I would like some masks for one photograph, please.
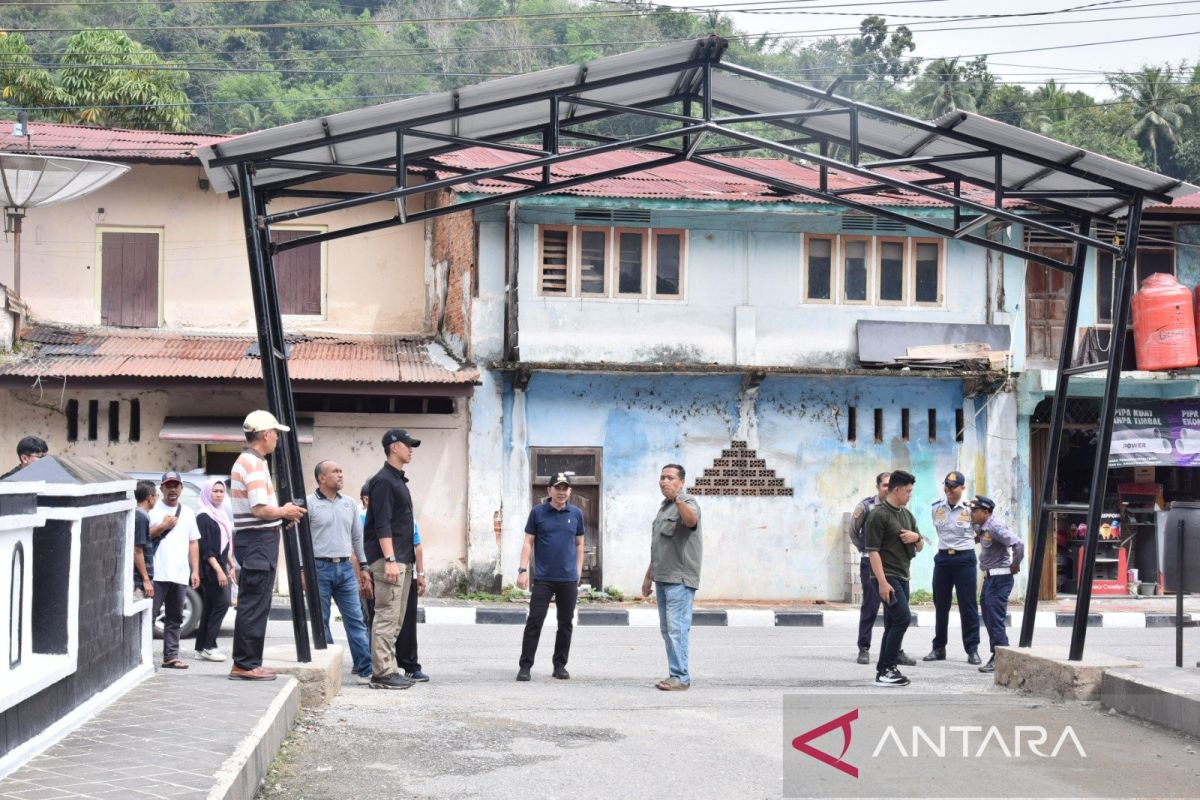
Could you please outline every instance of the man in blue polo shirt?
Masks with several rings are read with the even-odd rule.
[[[565,680],[570,677],[566,669],[573,628],[573,620],[584,553],[584,535],[583,514],[580,508],[569,503],[571,492],[569,475],[559,472],[550,482],[547,499],[531,509],[525,530],[526,535],[520,558],[517,586],[525,590],[528,586],[531,551],[536,547],[536,565],[528,619],[525,627],[517,681],[528,681],[551,597],[555,600],[558,624],[553,659],[553,678]]]

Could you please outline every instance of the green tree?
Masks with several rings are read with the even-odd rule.
[[[56,77],[66,105],[72,107],[61,115],[64,121],[122,127],[185,131],[190,117],[187,95],[181,90],[187,79],[187,72],[171,68],[156,55],[131,39],[122,31],[90,30],[76,33],[67,40]]]
[[[1131,106],[1134,121],[1128,130],[1149,154],[1152,169],[1159,170],[1161,152],[1181,143],[1180,134],[1186,119],[1192,115],[1192,109],[1182,98],[1179,86],[1176,82],[1176,69],[1166,66],[1146,66],[1134,73],[1121,72],[1108,76],[1108,81],[1120,98]]]
[[[972,79],[967,67],[961,66],[957,59],[936,59],[929,64],[915,88],[916,95],[915,102],[916,106],[935,118],[955,109],[975,111],[978,86]]]
[[[61,93],[49,71],[35,65],[31,49],[21,34],[0,35],[0,98],[2,104],[18,109],[31,109],[56,105],[62,102]]]

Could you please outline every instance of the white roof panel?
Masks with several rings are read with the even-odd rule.
[[[475,140],[506,138],[546,123],[548,112],[547,92],[574,93],[580,97],[622,105],[665,103],[695,72],[698,62],[712,62],[712,97],[715,108],[753,114],[856,107],[859,141],[863,154],[884,159],[946,158],[919,164],[920,168],[988,187],[995,179],[995,154],[1000,154],[1003,189],[1010,191],[1096,192],[1101,194],[1052,198],[1057,205],[1103,215],[1122,212],[1133,192],[1147,193],[1146,204],[1199,192],[1198,187],[976,114],[955,111],[932,122],[906,117],[730,65],[727,72],[719,62],[725,48],[725,40],[710,37],[477,84],[457,90],[354,110],[242,136],[198,151],[215,188],[225,192],[235,188],[233,168],[213,167],[212,160],[245,157],[259,162],[276,154],[282,160],[323,164],[383,165],[395,162],[395,131],[405,127]],[[848,142],[850,131],[849,112],[798,119],[793,125],[817,135]],[[312,170],[260,166],[254,176],[258,187],[322,174]],[[405,155],[413,158],[448,145],[410,133],[405,140]],[[559,108],[563,118],[592,114],[592,109],[564,99]],[[439,121],[421,122],[440,115],[487,106],[488,110]],[[960,160],[952,157],[984,149],[988,156]],[[329,137],[346,137],[330,143]]]

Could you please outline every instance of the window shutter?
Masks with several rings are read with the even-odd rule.
[[[558,295],[566,295],[568,275],[568,231],[559,229],[542,229],[541,255],[539,267],[541,292],[545,294]]]

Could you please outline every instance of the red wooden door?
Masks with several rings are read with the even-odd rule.
[[[318,315],[322,314],[321,271],[321,244],[312,244],[278,253],[275,257],[276,280],[278,289],[281,313],[287,315]],[[298,230],[272,230],[271,237],[273,242],[284,242],[312,234],[314,231]]]

